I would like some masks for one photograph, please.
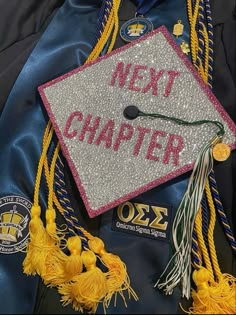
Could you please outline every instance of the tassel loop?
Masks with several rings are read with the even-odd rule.
[[[83,266],[81,256],[81,247],[82,249],[81,239],[78,237],[80,236],[73,236],[69,238],[67,242],[67,246],[70,252],[71,253],[69,257],[67,257],[64,267],[65,269],[65,273],[71,278],[81,273],[83,268]]]
[[[38,218],[40,218],[41,214],[41,207],[38,205],[33,205],[31,209],[31,218],[32,220]]]
[[[198,288],[199,292],[201,290],[207,290],[209,286],[210,278],[211,280],[211,275],[209,271],[206,268],[202,267],[197,270],[194,270],[193,273],[192,277],[194,281],[194,282]]]
[[[46,210],[46,230],[51,237],[55,239],[57,239],[57,230],[55,221],[56,217],[56,213],[54,209],[52,208]]]
[[[40,238],[42,234],[45,231],[43,223],[40,216],[41,216],[41,207],[38,205],[33,205],[31,209],[31,219],[29,224],[30,238],[33,239],[37,238],[38,237]]]

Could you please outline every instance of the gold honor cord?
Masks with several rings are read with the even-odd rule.
[[[67,230],[58,230],[56,226],[56,212],[53,206],[54,204],[63,216],[65,216],[66,209],[64,209],[60,201],[53,190],[54,186],[55,172],[56,162],[59,157],[60,144],[58,143],[54,151],[50,167],[47,160],[47,155],[52,142],[53,129],[49,120],[44,133],[41,156],[39,161],[35,184],[34,203],[31,210],[30,233],[30,241],[27,248],[27,254],[23,264],[24,272],[29,275],[33,275],[37,274],[41,276],[45,284],[51,287],[57,287],[60,294],[63,305],[72,304],[73,308],[78,311],[95,313],[99,303],[103,303],[104,313],[111,302],[112,298],[117,299],[118,293],[126,304],[124,292],[127,291],[129,297],[138,300],[137,295],[131,287],[125,264],[121,260],[118,256],[106,251],[103,242],[98,238],[93,236],[84,229],[80,228],[83,238],[75,234],[66,239]],[[113,48],[119,28],[118,11],[120,4],[120,0],[114,0],[102,33],[93,50],[87,59],[86,63],[90,61],[94,60],[102,54],[108,42],[110,42],[107,52],[110,52]],[[44,170],[49,192],[48,197],[48,207],[46,211],[46,229],[41,219],[41,209],[39,205],[39,192],[43,169]],[[107,271],[105,272],[98,268],[96,264],[98,257]],[[86,238],[89,247],[82,251],[82,244]],[[70,254],[66,255],[63,250],[66,246]]]
[[[199,249],[198,256],[202,257],[200,265],[196,264],[193,273],[193,279],[197,289],[192,289],[192,294],[193,304],[188,313],[197,314],[231,314],[236,313],[236,302],[235,298],[236,286],[236,280],[233,276],[226,274],[222,274],[218,263],[214,240],[214,229],[216,218],[216,214],[215,205],[221,204],[217,197],[214,203],[212,196],[214,192],[214,187],[210,188],[209,181],[207,179],[205,190],[210,211],[210,219],[207,236],[203,234],[202,222],[203,218],[203,212],[201,208],[197,214],[195,224],[195,230],[198,237],[192,241],[198,243],[197,249]],[[192,61],[205,83],[212,88],[213,56],[213,29],[211,17],[211,10],[209,0],[204,1],[200,0],[196,0],[194,4],[191,0],[187,0],[188,15],[190,24],[191,51]],[[213,149],[213,155],[216,160],[223,161],[229,157],[230,149],[224,143],[218,143]],[[205,14],[207,18],[207,26],[203,22]],[[210,182],[214,182],[210,174]]]
[[[226,274],[222,274],[218,261],[216,251],[214,240],[214,230],[216,219],[216,212],[208,179],[207,181],[205,190],[210,212],[209,214],[210,218],[209,223],[207,237],[204,237],[202,223],[202,208],[199,209],[195,222],[195,227],[197,231],[197,236],[200,252],[203,258],[204,265],[198,266],[193,272],[193,279],[197,289],[192,289],[193,304],[188,313],[193,314],[235,314],[236,308],[235,291],[236,293],[235,279],[232,275]]]

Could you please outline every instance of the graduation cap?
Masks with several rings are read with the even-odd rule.
[[[170,180],[192,169],[202,149],[219,131],[219,126],[224,129],[224,141],[231,149],[235,148],[235,139],[236,129],[234,124],[210,90],[202,80],[190,62],[175,43],[164,26],[137,40],[98,59],[74,70],[39,87],[39,91],[61,146],[90,217],[94,217],[154,187]],[[144,113],[159,113],[149,115]]]

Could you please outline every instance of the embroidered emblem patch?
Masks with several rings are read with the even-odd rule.
[[[123,40],[127,42],[130,42],[139,38],[144,35],[153,30],[153,25],[150,21],[145,18],[141,17],[137,17],[128,21],[123,24],[120,30],[120,35]]]
[[[158,240],[164,240],[168,241],[170,232],[170,222],[172,219],[172,207],[165,205],[146,204],[142,202],[132,201],[128,201],[115,208],[113,212],[112,229],[116,231],[124,232],[134,234],[139,236],[146,237]]]
[[[29,235],[29,231],[28,226],[30,218],[30,210],[32,206],[31,202],[24,198],[19,196],[8,196],[0,198],[0,253],[5,254],[13,254],[17,252],[22,251],[27,245]]]
[[[181,125],[159,118],[141,117],[131,120],[124,116],[125,109],[129,106],[135,106],[143,112],[156,113],[187,121],[206,120],[218,121],[224,125],[225,133],[223,141],[229,145],[231,149],[235,148],[235,139],[236,129],[235,125],[193,67],[187,58],[173,40],[172,36],[164,26],[109,54],[60,77],[39,87],[39,91],[58,137],[61,147],[70,167],[90,217],[95,217],[101,213],[117,206],[160,184],[168,181],[187,171],[191,170],[201,149],[215,136],[216,128],[215,124],[206,124],[194,126]]]

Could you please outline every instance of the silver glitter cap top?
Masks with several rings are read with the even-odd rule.
[[[127,119],[124,115],[124,110],[129,106],[137,106],[142,112],[157,113],[190,121],[203,120],[201,119],[221,121],[225,128],[224,142],[230,145],[232,150],[235,146],[236,127],[209,89],[202,81],[187,58],[177,46],[165,27],[161,27],[140,39],[93,62],[77,69],[39,87],[39,91],[70,167],[87,210],[90,217],[94,217],[139,194],[176,177],[192,168],[200,150],[218,131],[214,124],[204,124],[200,126],[185,126],[169,121],[147,117],[138,117],[132,120]]]

